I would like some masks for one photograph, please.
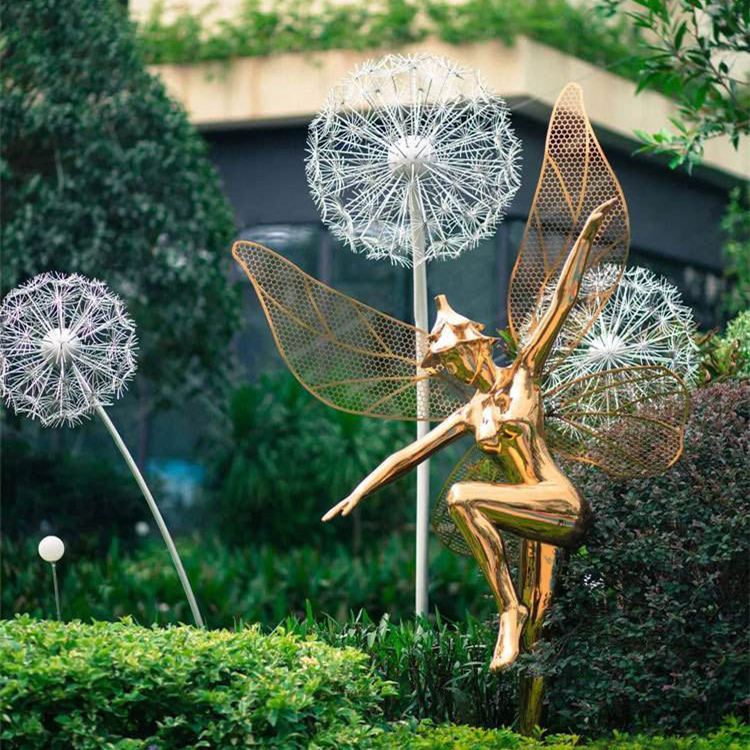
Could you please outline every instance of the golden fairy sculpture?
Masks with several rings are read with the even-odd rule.
[[[437,318],[429,335],[325,286],[274,252],[250,242],[236,242],[232,252],[253,283],[282,356],[301,383],[318,398],[333,407],[358,414],[405,420],[424,418],[441,422],[422,438],[391,455],[322,519],[350,513],[366,496],[408,472],[439,449],[469,433],[476,442],[450,476],[433,512],[433,527],[448,547],[474,555],[496,599],[501,622],[490,669],[504,670],[539,637],[543,613],[549,604],[558,550],[579,545],[590,515],[589,508],[556,461],[556,456],[591,463],[619,476],[647,476],[667,469],[680,455],[688,394],[681,380],[664,367],[631,367],[598,372],[545,390],[545,379],[587,331],[618,282],[628,252],[629,228],[625,199],[586,118],[580,88],[572,83],[561,93],[551,116],[541,174],[510,285],[508,307],[510,330],[517,353],[511,365],[500,367],[492,357],[498,339],[482,334],[483,326],[456,313],[441,294],[436,298]],[[513,581],[503,534],[521,537],[518,585]],[[540,707],[542,681],[530,679],[524,685],[526,703]],[[553,347],[567,321],[576,319],[575,333],[565,336],[565,347]],[[586,287],[582,282],[593,270],[600,282]],[[430,389],[416,387],[428,379]]]

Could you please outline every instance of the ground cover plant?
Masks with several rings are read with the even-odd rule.
[[[265,636],[255,626],[236,631],[205,631],[190,627],[144,628],[128,622],[91,624],[46,622],[21,617],[0,623],[0,695],[4,709],[0,714],[0,737],[5,748],[31,750],[100,750],[105,747],[117,750],[177,750],[238,747],[386,750],[538,750],[570,750],[575,747],[588,747],[592,750],[744,750],[750,737],[750,727],[729,719],[718,729],[697,737],[672,738],[615,736],[586,745],[575,735],[523,738],[508,729],[492,730],[411,721],[385,722],[381,704],[395,689],[376,674],[365,655],[353,648],[333,648],[316,639],[291,634],[282,629]]]

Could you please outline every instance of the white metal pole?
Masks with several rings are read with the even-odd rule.
[[[427,615],[429,607],[428,594],[429,571],[428,565],[429,519],[429,460],[425,460],[417,468],[416,547],[415,611],[417,615]],[[414,319],[416,327],[424,331],[428,331],[428,320],[426,263],[424,259],[425,245],[424,226],[416,188],[412,187],[409,200],[412,231]],[[426,378],[417,384],[417,416],[425,416],[429,415],[429,383]],[[416,344],[417,360],[420,361],[425,354],[427,346],[426,335],[419,335]],[[430,428],[429,421],[421,418],[417,423],[417,440],[426,435]]]
[[[61,614],[60,600],[59,593],[58,580],[56,570],[56,566],[55,561],[51,563],[53,582],[54,594],[56,609],[57,617],[58,621],[62,621]]]
[[[96,412],[106,426],[143,494],[159,529],[170,554],[186,596],[196,623],[200,627],[205,627],[191,587],[180,558],[171,536],[153,497],[141,473],[116,428],[102,407],[97,404]]]

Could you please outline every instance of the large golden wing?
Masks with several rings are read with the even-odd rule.
[[[232,253],[249,277],[257,293],[281,355],[294,375],[314,396],[332,407],[352,413],[403,420],[443,419],[465,404],[472,394],[457,381],[444,374],[430,376],[419,370],[416,355],[416,336],[427,334],[336,291],[311,277],[281,255],[253,242],[239,241],[234,244]],[[417,383],[429,377],[429,402],[417,404]]]
[[[582,290],[578,303],[594,310],[590,325],[618,282],[627,257],[630,236],[627,209],[621,188],[600,147],[584,109],[582,90],[577,84],[569,84],[561,91],[553,110],[547,134],[543,164],[516,262],[511,277],[508,299],[508,316],[511,333],[516,343],[521,345],[545,310],[545,293],[554,287],[564,262],[592,210],[613,197],[617,202],[606,218],[594,242],[585,269],[608,264],[608,281],[586,295]],[[551,360],[547,366],[548,371],[555,366]]]
[[[622,477],[646,477],[661,473],[670,467],[682,453],[685,422],[689,411],[689,392],[683,381],[668,369],[656,366],[640,366],[609,370],[569,381],[544,394],[545,416],[545,436],[548,447],[558,456],[596,465],[611,475]]]

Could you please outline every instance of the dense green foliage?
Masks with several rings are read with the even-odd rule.
[[[109,747],[125,750],[246,747],[253,744],[264,748],[354,748],[371,733],[369,723],[378,718],[381,699],[393,690],[375,675],[365,655],[352,649],[335,649],[313,640],[304,641],[281,631],[263,636],[256,626],[234,634],[225,630],[203,631],[186,627],[150,630],[127,623],[65,624],[21,618],[3,623],[0,632],[0,693],[3,704],[0,727],[4,747],[46,750],[98,750]]]
[[[350,612],[365,608],[375,619],[387,612],[394,620],[410,617],[413,611],[414,549],[413,533],[368,542],[359,556],[353,556],[350,546],[332,545],[326,547],[298,546],[284,551],[269,545],[249,545],[244,548],[228,548],[216,538],[178,539],[178,546],[199,603],[210,627],[231,627],[237,620],[272,628],[288,616],[305,616],[307,601],[317,614],[329,613],[344,621]],[[59,566],[63,618],[111,620],[128,615],[145,624],[190,621],[187,603],[166,550],[158,537],[127,554],[116,541],[106,555],[91,557],[81,553],[74,537],[65,540],[69,550]],[[37,535],[21,545],[4,538],[0,571],[2,582],[2,615],[21,613],[50,617],[54,611],[49,568],[36,555]],[[432,604],[452,619],[464,619],[468,611],[479,617],[489,616],[494,608],[485,583],[472,559],[458,557],[436,543],[430,559],[430,595]]]
[[[3,432],[2,447],[0,454],[0,493],[2,497],[2,532],[5,540],[38,539],[46,532],[54,533],[72,544],[74,554],[89,556],[105,553],[114,538],[126,543],[133,540],[135,524],[149,515],[146,505],[136,484],[121,465],[86,455],[76,456],[68,452],[34,446],[6,428]]]
[[[395,622],[385,615],[379,622],[373,622],[364,611],[344,622],[328,617],[315,619],[310,609],[304,619],[289,618],[283,626],[290,631],[305,636],[314,635],[331,645],[355,647],[369,654],[379,674],[398,686],[398,692],[384,701],[385,718],[396,720],[405,717],[466,724],[477,727],[494,728],[512,724],[515,719],[517,696],[517,670],[499,677],[490,673],[488,668],[497,631],[493,621],[480,621],[470,617],[462,622],[448,623],[438,615],[434,620],[423,618]]]
[[[162,9],[157,6],[149,19],[139,30],[146,57],[153,63],[189,63],[210,60],[226,60],[233,57],[265,55],[277,52],[347,49],[389,48],[418,41],[430,35],[454,44],[496,39],[510,45],[521,34],[624,75],[635,76],[632,45],[638,42],[638,35],[625,23],[607,22],[589,9],[561,0],[533,0],[521,3],[510,0],[469,0],[458,5],[446,0],[381,0],[377,2],[323,3],[312,4],[301,0],[278,0],[271,5],[255,0],[246,0],[235,17],[206,24],[204,15],[181,14],[169,22],[164,21]]]
[[[649,44],[635,48],[638,89],[653,88],[676,99],[679,105],[678,116],[671,119],[674,131],[664,128],[658,133],[650,134],[636,131],[646,144],[645,150],[672,154],[671,166],[687,163],[688,168],[701,160],[706,140],[727,135],[737,150],[740,137],[750,135],[750,82],[747,69],[742,67],[742,61],[750,52],[750,4],[745,0],[724,0],[718,3],[707,0],[638,0],[625,4],[625,0],[598,0],[598,5],[610,14],[620,13],[623,7],[628,8],[625,14],[636,28],[647,29]]]
[[[506,729],[489,731],[471,727],[404,721],[387,724],[382,715],[382,704],[394,691],[394,686],[379,677],[364,654],[352,648],[333,648],[314,638],[296,636],[282,629],[265,636],[255,627],[234,632],[198,630],[190,627],[140,628],[128,622],[91,624],[40,622],[24,617],[0,623],[0,694],[4,705],[0,718],[0,737],[5,748],[31,750],[101,750],[175,750],[240,747],[381,750],[570,750],[581,746],[596,750],[744,750],[750,737],[748,726],[729,719],[719,730],[703,737],[668,738],[619,735],[584,746],[576,735],[523,738]]]
[[[584,548],[572,556],[559,580],[559,593],[545,644],[536,657],[536,668],[555,676],[550,695],[550,713],[556,728],[581,728],[598,735],[610,728],[689,731],[715,725],[726,712],[748,710],[748,692],[750,605],[747,597],[750,566],[750,384],[730,381],[701,389],[694,395],[693,412],[687,428],[684,455],[671,470],[656,478],[621,482],[581,467],[570,467],[570,476],[594,507],[594,523]]]
[[[725,310],[731,314],[737,314],[750,309],[750,182],[742,189],[738,188],[732,189],[726,212],[721,222],[721,227],[725,234],[724,254],[725,272],[727,279],[727,287],[724,299]]]
[[[393,451],[394,447],[412,441],[413,428],[409,424],[364,418],[332,409],[313,398],[290,373],[282,372],[271,376],[263,376],[255,384],[242,387],[232,394],[229,408],[230,428],[227,434],[220,436],[214,449],[213,477],[209,484],[210,502],[207,509],[221,536],[227,543],[269,542],[282,547],[341,539],[351,543],[355,552],[361,548],[362,532],[383,534],[402,526],[413,513],[413,477],[407,478],[384,489],[355,512],[350,523],[322,524],[318,520],[325,510],[346,496],[356,484]]]
[[[161,82],[147,72],[130,23],[114,0],[29,0],[1,5],[3,74],[0,83],[2,207],[3,292],[41,271],[79,272],[102,280],[123,297],[139,329],[139,391],[144,405],[175,401],[184,395],[215,391],[227,377],[226,350],[238,314],[238,298],[226,280],[228,242],[233,231],[233,219],[203,141],[189,123],[185,112],[168,97]]]
[[[735,342],[737,351],[737,376],[741,378],[750,379],[750,307],[728,323],[724,338],[727,342]]]

